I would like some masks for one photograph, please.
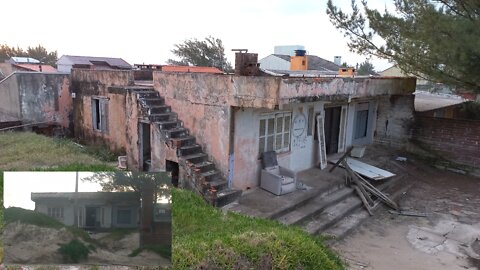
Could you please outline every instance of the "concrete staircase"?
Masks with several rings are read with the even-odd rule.
[[[341,238],[349,231],[358,225],[369,216],[368,212],[364,209],[362,202],[352,188],[342,185],[335,185],[310,198],[302,203],[290,208],[289,211],[285,211],[280,215],[276,215],[272,217],[282,223],[288,225],[296,225],[301,227],[310,234],[316,234],[320,233],[331,236],[335,238]],[[385,193],[398,193],[398,178],[393,178],[376,187]],[[377,206],[382,205],[378,201]]]
[[[220,207],[234,201],[241,195],[242,191],[229,188],[226,180],[216,168],[215,164],[210,161],[208,155],[203,151],[202,146],[197,143],[195,137],[191,135],[188,129],[183,126],[183,122],[179,120],[176,113],[172,111],[170,106],[166,105],[164,100],[159,94],[150,87],[137,87],[133,91],[137,96],[138,104],[142,115],[159,127],[162,140],[171,148],[176,150],[179,165],[185,170],[188,179],[186,187],[194,190],[203,196],[205,200],[213,206]]]

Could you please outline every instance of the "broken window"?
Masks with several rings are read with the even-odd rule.
[[[96,97],[92,98],[92,123],[93,129],[99,131],[103,133],[107,133],[108,131],[108,99],[104,97]]]
[[[283,112],[279,113],[268,114],[262,115],[260,119],[259,132],[259,153],[261,153],[274,150],[278,152],[282,152],[289,151],[290,145],[291,114],[290,112],[287,113]]]
[[[361,103],[357,105],[355,120],[355,122],[354,139],[358,139],[363,138],[367,136],[368,119],[369,111],[369,103]]]
[[[52,217],[53,218],[59,219],[63,219],[63,208],[61,207],[48,207],[48,216]]]

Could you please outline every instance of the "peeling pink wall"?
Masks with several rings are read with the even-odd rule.
[[[133,71],[104,70],[72,69],[71,80],[72,91],[77,96],[74,100],[74,115],[73,113],[75,136],[86,143],[105,143],[111,150],[120,154],[124,154],[127,148],[131,143],[127,137],[127,128],[132,125],[137,125],[137,119],[132,117],[131,113],[126,109],[127,97],[127,90],[118,89],[115,91],[109,91],[109,87],[120,86],[127,86],[133,83]],[[108,98],[108,133],[102,133],[93,129],[92,116],[92,97],[99,96]]]

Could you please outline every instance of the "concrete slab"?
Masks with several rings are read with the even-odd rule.
[[[329,173],[328,169],[331,165],[327,169],[322,170],[314,168],[303,171],[298,174],[298,180],[309,188],[305,190],[297,190],[291,193],[279,196],[273,194],[258,187],[250,191],[244,192],[236,204],[229,205],[226,210],[232,211],[251,216],[267,218],[276,218],[284,214],[290,210],[302,205],[323,192],[325,192],[339,185],[343,184],[344,180],[343,175],[343,169],[335,170],[334,173]]]

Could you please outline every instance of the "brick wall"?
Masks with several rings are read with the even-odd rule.
[[[434,151],[439,155],[448,160],[461,164],[471,166],[475,168],[480,168],[480,121],[476,120],[467,120],[455,119],[437,118],[421,116],[416,116],[416,124],[413,130],[413,139],[420,143],[427,148]]]

